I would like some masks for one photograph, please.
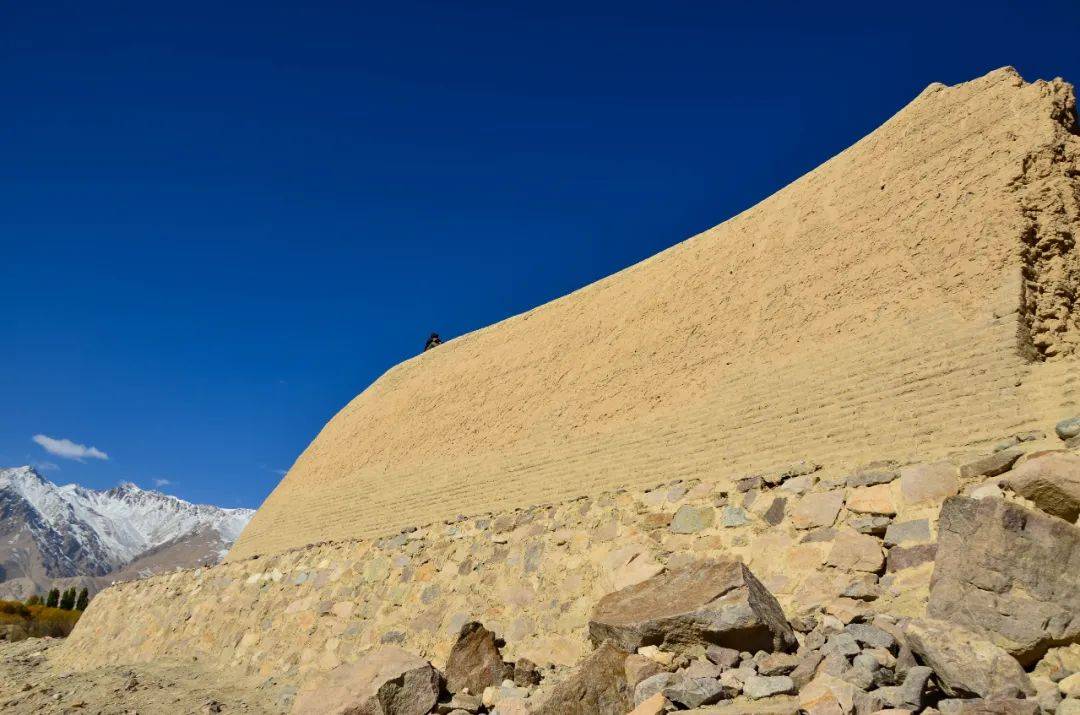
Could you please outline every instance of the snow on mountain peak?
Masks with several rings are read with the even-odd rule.
[[[29,503],[53,532],[73,538],[92,552],[104,552],[107,563],[103,567],[114,568],[124,565],[149,550],[185,536],[210,529],[216,531],[223,542],[230,543],[236,539],[255,511],[248,509],[226,509],[208,505],[197,505],[157,491],[145,490],[128,481],[105,491],[86,488],[75,484],[57,486],[28,466],[10,469],[0,469],[0,490],[13,492]]]

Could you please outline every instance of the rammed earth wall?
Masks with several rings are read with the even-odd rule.
[[[229,558],[269,554],[319,541],[377,537],[408,526],[486,511],[502,511],[678,478],[714,479],[717,473],[758,470],[806,457],[834,465],[939,449],[1061,419],[1077,401],[1080,273],[1080,138],[1075,133],[1073,87],[1061,81],[1026,83],[1010,69],[953,87],[932,86],[866,138],[747,211],[632,267],[543,306],[453,340],[392,368],[337,414],[298,459],[243,532]]]

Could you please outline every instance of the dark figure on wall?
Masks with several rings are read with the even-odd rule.
[[[437,333],[433,332],[429,337],[426,343],[424,348],[424,352],[425,352],[441,344],[442,340]]]

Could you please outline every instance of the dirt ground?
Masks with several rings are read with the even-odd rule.
[[[204,667],[198,663],[176,662],[106,666],[75,673],[63,673],[51,663],[50,655],[63,641],[58,639],[42,638],[9,643],[0,641],[0,711],[6,714],[82,713],[100,715],[133,715],[229,713],[274,714],[287,712],[291,701],[292,691],[271,682],[256,683],[230,673]]]

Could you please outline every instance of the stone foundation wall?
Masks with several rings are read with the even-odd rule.
[[[947,461],[868,465],[850,470],[801,462],[756,475],[730,475],[714,481],[676,480],[645,490],[611,492],[595,497],[430,525],[375,540],[319,544],[287,552],[115,585],[94,599],[58,661],[71,669],[168,657],[207,661],[297,685],[381,643],[396,643],[442,665],[463,622],[478,619],[505,639],[508,658],[526,657],[540,664],[573,664],[589,651],[586,629],[591,608],[605,594],[696,558],[731,556],[741,557],[779,600],[789,617],[820,606],[834,612],[867,611],[917,615],[923,612],[933,565],[936,517],[943,498],[975,488],[1026,451],[1062,446],[1052,431],[1007,439],[1010,450],[994,452],[994,444],[952,455]]]

